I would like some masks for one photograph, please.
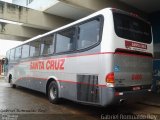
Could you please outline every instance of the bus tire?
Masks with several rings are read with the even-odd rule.
[[[16,85],[12,83],[12,75],[9,76],[9,81],[10,85],[12,88],[16,88]]]
[[[58,104],[60,101],[59,97],[59,93],[58,86],[56,81],[52,81],[49,85],[48,90],[48,98],[50,102],[54,104]]]

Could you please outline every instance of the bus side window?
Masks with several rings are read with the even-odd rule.
[[[22,47],[22,58],[26,58],[29,57],[29,44],[24,44]]]
[[[41,55],[46,55],[55,53],[54,52],[54,47],[55,39],[55,35],[51,35],[47,36],[43,38],[42,37],[41,46]]]
[[[20,46],[21,47],[17,47],[15,50],[15,60],[17,60],[21,58],[21,53],[22,47]]]
[[[40,40],[34,40],[36,41],[32,41],[30,44],[30,57],[36,57],[40,55]]]
[[[72,28],[69,28],[63,31],[58,32],[56,36],[56,53],[58,53],[72,51],[74,50],[74,45],[76,29],[75,27],[70,27]]]
[[[15,58],[15,49],[11,49],[10,56],[10,61],[13,61]]]
[[[78,26],[78,34],[77,47],[78,51],[80,49],[83,49],[89,47],[93,45],[99,41],[100,27],[100,19],[96,19],[91,21],[90,21],[86,23],[82,24]]]

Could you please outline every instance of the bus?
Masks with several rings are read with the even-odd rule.
[[[62,99],[66,99],[77,102],[92,105],[101,106],[105,106],[113,104],[133,101],[133,102],[146,95],[147,92],[150,91],[152,79],[152,67],[153,49],[152,32],[150,23],[138,16],[138,15],[113,8],[105,8],[79,20],[46,33],[30,39],[6,52],[6,79],[14,89],[17,85],[23,87],[44,93],[48,96],[49,101],[52,103],[57,103]]]

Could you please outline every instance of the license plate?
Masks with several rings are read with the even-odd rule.
[[[136,90],[140,90],[140,87],[133,87],[134,92]]]

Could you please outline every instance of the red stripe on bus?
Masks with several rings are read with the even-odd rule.
[[[148,52],[146,52],[136,51],[144,54],[152,55],[151,56],[141,55],[137,54],[127,53],[128,52],[136,52],[134,50],[130,50],[121,48],[118,48],[116,49],[114,54],[120,54],[124,55],[128,56],[126,55],[131,56],[135,56],[142,57],[153,58],[152,54]],[[119,52],[119,50],[120,50],[120,51]],[[121,52],[122,51],[124,52]],[[125,54],[125,52],[126,52],[126,53]]]
[[[106,85],[98,84],[91,84],[84,82],[78,82],[66,80],[58,80],[59,82],[63,82],[64,84],[64,82],[68,83],[79,84],[87,85],[94,86],[107,87]]]
[[[98,84],[91,84],[84,82],[77,82],[69,80],[56,80],[63,83],[67,83],[78,84],[88,85],[93,86],[106,87],[108,87],[106,85]],[[45,78],[29,77],[23,77],[18,79],[19,80],[27,79],[38,80],[49,80]]]
[[[31,77],[22,77],[16,80],[30,79],[34,79],[45,80],[49,80],[45,78],[43,78]]]
[[[134,56],[146,58],[152,58],[154,57],[150,56],[139,55],[126,53],[116,52],[115,54],[127,56]]]

